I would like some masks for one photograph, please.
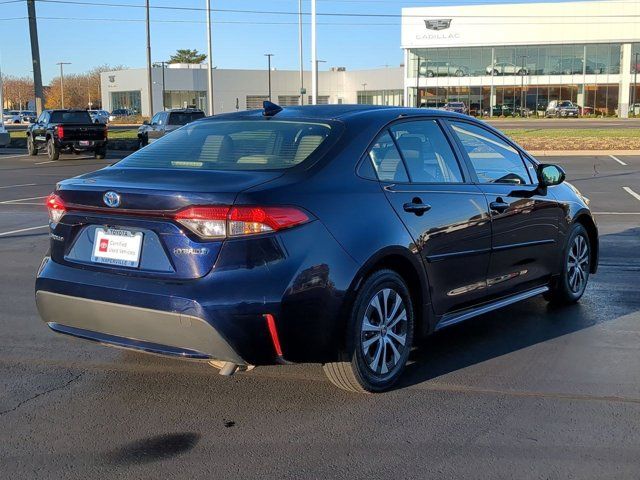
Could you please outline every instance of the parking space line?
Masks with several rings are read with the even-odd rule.
[[[615,156],[613,155],[609,155],[610,157],[611,158],[620,164],[624,166],[627,166],[627,163],[624,162]]]
[[[593,214],[598,215],[640,215],[640,212],[593,212]]]
[[[38,185],[34,183],[31,183],[27,184],[18,184],[14,185],[0,186],[0,189],[14,188],[30,186],[34,186]]]
[[[25,157],[30,156],[27,154],[21,154],[19,155],[7,155],[9,156],[0,155],[0,160],[3,159],[7,159]]]
[[[18,202],[30,200],[34,200],[47,198],[47,196],[40,196],[38,197],[33,197],[18,199],[8,200],[4,201],[0,201],[0,204],[14,204]]]
[[[622,187],[624,190],[639,201],[640,201],[640,194],[639,194],[635,192],[630,188],[625,186],[626,187]]]
[[[41,162],[37,162],[33,164],[35,165],[39,165],[51,163],[54,163],[54,161],[45,161]]]
[[[36,230],[39,229],[47,228],[49,227],[48,223],[47,225],[32,227],[21,229],[10,231],[4,232],[0,232],[0,237],[6,236],[19,233]]]

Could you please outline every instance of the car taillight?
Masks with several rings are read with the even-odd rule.
[[[108,126],[105,125],[104,128],[104,140],[107,140],[108,138]]]
[[[257,234],[277,231],[295,226],[309,221],[308,215],[301,210],[294,207],[270,206],[194,206],[181,210],[174,215],[175,220],[189,229],[203,239],[213,239]]]
[[[56,128],[56,132],[57,136],[59,139],[63,139],[64,137],[64,128],[62,125],[58,125]]]
[[[57,195],[52,193],[47,197],[46,201],[46,205],[51,222],[55,223],[59,222],[66,212],[64,203],[61,198]]]

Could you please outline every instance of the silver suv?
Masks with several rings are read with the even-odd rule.
[[[529,73],[527,68],[522,66],[507,62],[497,62],[492,65],[486,66],[486,72],[490,75],[526,75]]]
[[[548,105],[545,114],[546,117],[578,117],[580,113],[579,107],[574,104],[570,101],[566,100],[551,100]]]

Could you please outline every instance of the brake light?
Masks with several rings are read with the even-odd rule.
[[[55,223],[59,222],[66,212],[64,203],[60,197],[53,193],[47,197],[46,201],[46,205],[51,222]]]
[[[64,137],[64,129],[63,125],[57,125],[56,128],[56,132],[57,136],[59,139],[63,139]]]
[[[295,226],[309,221],[308,215],[296,207],[267,206],[263,207],[257,206],[194,206],[181,210],[174,215],[175,219],[200,237],[206,239],[211,239],[249,235],[277,231]]]

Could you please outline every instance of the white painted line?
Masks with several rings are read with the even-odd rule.
[[[593,214],[598,215],[640,215],[640,212],[593,212]]]
[[[627,187],[622,187],[624,190],[639,201],[640,201],[640,194],[637,193],[632,190],[631,188]]]
[[[42,199],[47,198],[47,196],[41,196],[37,197],[33,197],[18,199],[2,201],[1,200],[0,204],[12,204],[23,201],[31,200]]]
[[[20,155],[10,155],[6,156],[4,155],[0,155],[0,159],[7,159],[25,157],[30,155],[27,154],[24,154]]]
[[[14,185],[0,186],[0,189],[14,188],[30,186],[35,186],[38,184],[32,183],[28,184],[18,184]]]
[[[0,232],[0,237],[6,236],[19,233],[36,230],[39,229],[47,228],[49,227],[48,223],[47,225],[45,225],[34,227],[27,228],[16,230],[5,232]]]
[[[610,157],[611,158],[620,164],[624,166],[627,166],[627,163],[624,162],[615,156],[613,155],[609,155]]]
[[[42,162],[37,162],[33,165],[39,165],[51,163],[54,163],[54,161],[44,161]]]

